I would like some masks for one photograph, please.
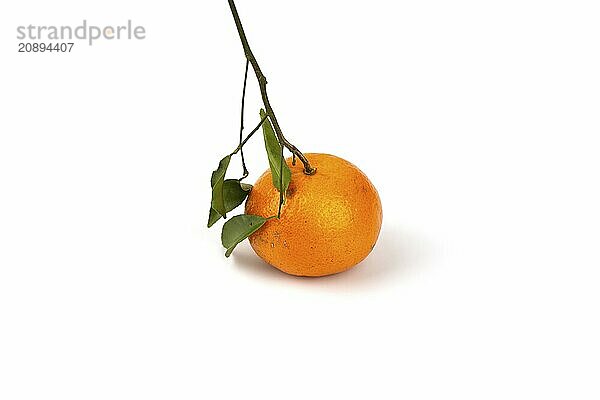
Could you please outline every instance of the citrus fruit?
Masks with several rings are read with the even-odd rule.
[[[285,160],[292,171],[291,180],[282,209],[280,219],[271,219],[249,237],[250,244],[259,257],[269,264],[289,274],[303,276],[323,276],[345,271],[362,261],[374,247],[380,231],[382,220],[382,208],[378,193],[365,174],[348,161],[332,155],[315,153],[304,154],[317,172],[312,175],[305,175],[300,161],[293,166],[290,159]],[[272,183],[271,172],[269,169],[259,178],[249,195],[245,207],[246,213],[266,217],[277,215],[279,202],[279,193]]]

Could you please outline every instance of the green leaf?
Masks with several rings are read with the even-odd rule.
[[[263,217],[254,215],[242,214],[233,217],[224,224],[221,237],[222,243],[227,250],[224,256],[229,257],[234,248],[241,242],[259,229],[268,219]]]
[[[221,160],[217,169],[213,172],[211,177],[212,195],[211,206],[216,212],[225,217],[226,215],[226,211],[224,199],[224,192],[223,188],[224,184],[224,178],[231,159],[231,155],[228,155]]]
[[[208,225],[207,223],[208,228],[209,228],[222,218],[222,216],[211,207],[210,209],[209,216]]]
[[[282,191],[280,186],[281,180],[280,170],[282,161],[281,148],[269,119],[266,119],[264,123],[262,124],[264,140],[272,175],[272,182],[278,191]],[[291,172],[285,160],[283,160],[283,166],[282,170],[283,174],[283,193],[285,194],[291,180]],[[261,119],[265,117],[266,115],[265,111],[261,109],[260,112]]]
[[[231,211],[241,204],[245,200],[249,193],[252,188],[252,185],[240,182],[236,179],[229,179],[224,181],[223,191],[224,193],[224,200],[226,211],[227,212]]]
[[[225,212],[229,212],[238,207],[246,198],[253,186],[234,179],[229,179],[224,181],[223,186],[223,193]],[[211,207],[209,216],[208,227],[210,227],[220,219],[222,218],[222,215],[220,214]]]

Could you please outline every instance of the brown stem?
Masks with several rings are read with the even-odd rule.
[[[273,125],[275,132],[280,143],[301,160],[304,166],[304,174],[311,175],[316,172],[316,168],[311,167],[309,161],[299,149],[288,141],[284,136],[281,129],[274,112],[270,104],[266,88],[267,80],[262,72],[258,63],[251,50],[235,5],[234,0],[228,0],[229,4],[244,51],[247,60],[252,66],[258,81],[262,99],[264,104],[266,113],[269,117]]]
[[[238,146],[230,155],[233,155],[242,150],[243,147],[246,143],[254,134],[254,133],[258,131],[264,122],[267,118],[266,114],[261,120],[257,126],[250,132],[244,140],[240,142]]]
[[[241,147],[242,143],[244,126],[244,118],[245,98],[247,83],[248,71],[249,63],[250,62],[246,61],[244,78],[242,99],[241,102],[241,116],[239,136],[239,144]],[[240,181],[244,179],[249,175],[249,171],[247,169],[243,150],[240,146],[240,151],[243,170],[243,175]]]

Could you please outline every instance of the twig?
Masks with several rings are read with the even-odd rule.
[[[256,131],[258,131],[264,122],[264,121],[269,117],[265,115],[261,120],[259,123],[247,136],[230,155],[233,155],[242,150],[243,147],[249,139],[253,136]]]
[[[241,117],[239,137],[239,144],[241,147],[244,125],[244,116],[245,96],[247,84],[247,81],[249,65],[248,59],[246,62],[244,80],[243,87],[243,91],[241,103]],[[243,150],[240,146],[240,151],[242,164],[243,168],[243,175],[240,181],[244,179],[249,175],[249,171],[247,169],[244,156]]]
[[[311,167],[309,162],[302,152],[301,152],[284,137],[274,112],[269,101],[266,88],[267,80],[262,72],[258,63],[251,50],[235,5],[234,0],[228,0],[229,4],[244,51],[247,60],[252,66],[258,81],[262,99],[265,107],[266,113],[269,116],[272,123],[279,142],[302,161],[304,165],[304,174],[311,175],[316,172],[316,168]]]

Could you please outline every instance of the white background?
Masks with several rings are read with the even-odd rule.
[[[382,198],[385,224],[372,256],[352,271],[327,278],[305,279],[287,276],[259,261],[246,242],[227,260],[220,244],[220,227],[205,229],[210,196],[210,174],[220,158],[236,146],[244,59],[227,1],[2,1],[0,18],[0,399],[343,399],[596,399],[600,398],[599,257],[600,12],[596,1],[316,1],[238,0],[238,8],[255,54],[268,78],[271,100],[286,135],[304,151],[333,153],[355,163],[371,178]],[[70,54],[18,54],[17,25],[79,25],[84,18],[96,25],[143,24],[148,34],[144,41],[77,43]],[[259,135],[247,148],[252,182],[268,167]],[[260,105],[256,81],[249,80],[247,127],[256,124]],[[238,175],[239,163],[229,168]]]

